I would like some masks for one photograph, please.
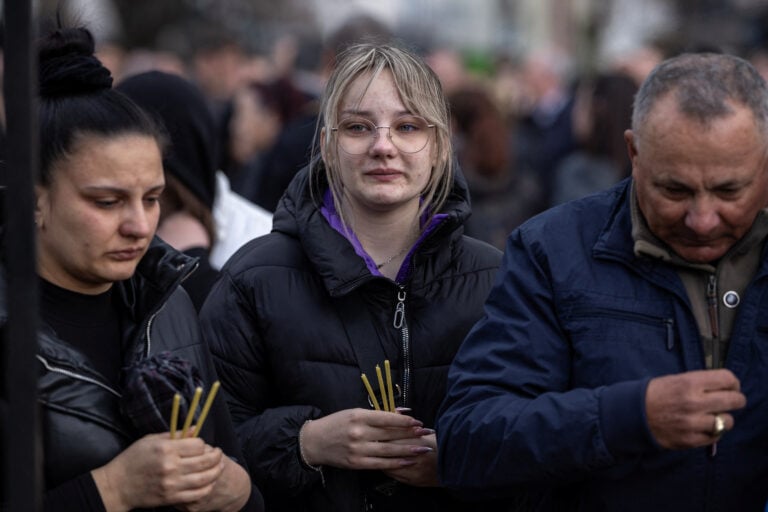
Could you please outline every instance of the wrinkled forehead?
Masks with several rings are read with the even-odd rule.
[[[768,144],[768,138],[763,125],[749,106],[732,99],[725,100],[721,106],[715,111],[710,109],[704,112],[682,101],[675,95],[675,91],[669,91],[655,101],[654,105],[650,108],[643,122],[634,130],[636,143],[652,135],[656,139],[661,138],[665,140],[674,139],[678,136],[691,136],[697,133],[704,135],[714,132],[721,132],[726,135],[732,132],[737,132],[751,140],[764,145]]]

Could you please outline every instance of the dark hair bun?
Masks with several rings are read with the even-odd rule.
[[[99,90],[111,88],[113,79],[109,70],[94,56],[95,45],[93,35],[86,28],[66,28],[56,30],[44,38],[39,44],[39,68],[40,96],[46,98],[92,93]]]

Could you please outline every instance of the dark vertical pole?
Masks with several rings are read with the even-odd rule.
[[[33,0],[4,0],[5,37],[5,72],[4,89],[7,119],[7,179],[5,251],[7,270],[8,318],[5,360],[6,366],[3,370],[4,388],[8,396],[5,431],[6,439],[3,469],[8,510],[39,512],[42,500],[41,453],[36,394],[38,371],[35,363],[37,320],[37,283],[33,215],[34,201],[33,186],[38,169],[38,130],[36,102],[37,82],[37,60],[34,45],[35,24],[33,14]]]

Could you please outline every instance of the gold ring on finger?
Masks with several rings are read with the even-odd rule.
[[[725,432],[726,428],[725,421],[720,414],[715,414],[714,417],[713,431],[712,432],[713,437],[720,437]]]

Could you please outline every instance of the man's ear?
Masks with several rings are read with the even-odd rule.
[[[637,155],[637,150],[635,142],[635,136],[632,130],[629,129],[624,131],[624,137],[627,147],[629,159],[634,162],[634,160]]]

